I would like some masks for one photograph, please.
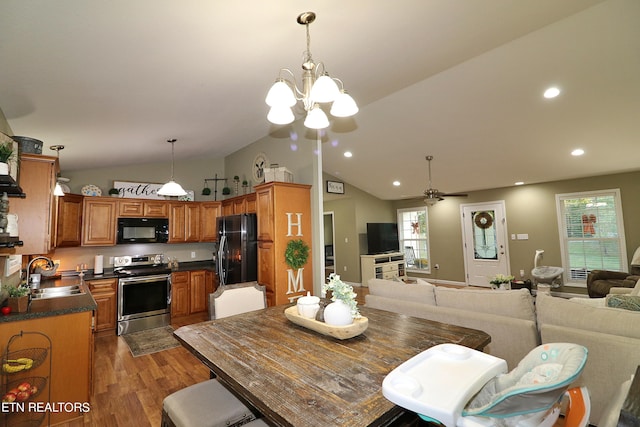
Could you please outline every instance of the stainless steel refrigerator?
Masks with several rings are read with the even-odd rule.
[[[243,214],[222,217],[218,218],[218,246],[216,263],[219,285],[231,284],[257,280],[257,220],[255,214]]]

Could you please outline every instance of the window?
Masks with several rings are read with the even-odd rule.
[[[627,259],[620,196],[619,189],[581,193],[561,194],[556,195],[556,201],[561,240],[562,261],[565,272],[565,282],[580,286],[586,286],[586,277],[591,270],[604,270],[625,271],[627,267]]]
[[[419,208],[401,209],[397,210],[398,220],[398,229],[400,249],[405,255],[405,261],[407,270],[417,272],[426,273],[430,273],[428,226],[427,206]]]

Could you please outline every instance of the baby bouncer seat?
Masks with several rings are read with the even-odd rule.
[[[579,345],[567,343],[549,343],[535,348],[508,374],[505,360],[472,349],[454,344],[437,345],[419,354],[400,365],[386,376],[382,383],[383,394],[387,399],[404,408],[417,413],[425,420],[443,424],[447,427],[516,426],[523,427],[552,426],[558,418],[564,396],[568,396],[565,423],[565,427],[583,427],[588,425],[590,405],[586,388],[569,388],[570,384],[578,378],[586,362],[588,349]]]

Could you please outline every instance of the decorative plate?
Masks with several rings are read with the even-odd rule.
[[[102,192],[100,188],[94,185],[84,185],[81,190],[81,194],[85,196],[101,196]]]
[[[256,155],[256,156],[253,162],[252,168],[253,176],[254,181],[258,184],[264,182],[265,177],[264,174],[264,168],[269,167],[269,162],[267,157],[265,153],[260,153]]]

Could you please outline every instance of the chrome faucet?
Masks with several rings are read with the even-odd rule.
[[[46,260],[49,266],[49,267],[54,268],[55,266],[54,262],[50,258],[43,256],[39,256],[34,258],[28,263],[26,271],[26,282],[27,286],[31,286],[31,284],[29,281],[31,267],[34,262],[38,260],[42,259]]]

